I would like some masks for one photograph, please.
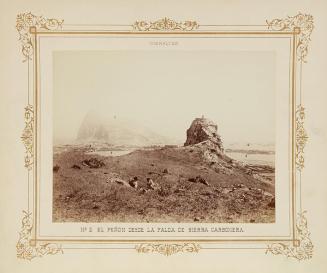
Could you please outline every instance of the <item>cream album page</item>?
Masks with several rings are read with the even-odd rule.
[[[327,272],[326,256],[327,192],[325,167],[327,142],[326,111],[326,51],[327,1],[175,1],[9,1],[1,0],[1,113],[0,117],[1,217],[0,272],[8,273],[25,272],[249,272]]]

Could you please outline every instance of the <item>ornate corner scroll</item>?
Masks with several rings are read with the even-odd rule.
[[[33,106],[31,105],[27,105],[29,106],[25,107],[25,112],[24,116],[25,120],[25,125],[21,138],[25,147],[25,167],[29,170],[31,170],[33,163],[33,157],[34,130],[33,126],[34,122],[34,115]]]
[[[157,243],[145,243],[143,244],[137,245],[135,248],[138,253],[156,253],[154,252],[167,256],[169,256],[180,252],[185,253],[198,253],[201,248],[199,244],[193,243],[167,243],[163,244]]]
[[[52,19],[54,18],[48,19],[42,16],[36,16],[29,12],[30,13],[22,13],[17,15],[16,22],[16,28],[19,33],[19,39],[22,45],[22,49],[21,50],[24,56],[24,61],[31,60],[34,52],[34,48],[33,46],[31,29],[33,28],[37,29],[50,30],[55,30],[61,28],[64,20]]]
[[[274,19],[271,21],[266,20],[267,25],[269,29],[280,31],[288,30],[295,31],[296,29],[300,32],[298,33],[297,52],[298,60],[301,61],[306,62],[306,58],[308,53],[308,45],[311,40],[310,37],[312,32],[314,28],[313,19],[312,15],[300,13],[294,16],[289,16],[284,19]]]
[[[311,259],[313,255],[313,249],[314,247],[310,238],[310,234],[308,230],[307,221],[305,215],[305,211],[298,214],[297,224],[298,244],[297,246],[292,245],[294,244],[289,245],[282,243],[269,244],[265,254],[270,253],[274,255],[284,255],[288,257],[294,258],[300,261],[303,260]]]
[[[298,105],[296,111],[296,137],[295,135],[296,141],[296,158],[295,165],[296,163],[296,167],[300,172],[304,167],[304,149],[306,144],[308,140],[308,136],[304,127],[305,112],[305,108],[301,105]]]
[[[24,216],[22,220],[22,225],[21,230],[19,234],[19,239],[16,245],[17,254],[17,258],[31,260],[36,257],[41,257],[45,255],[52,255],[60,253],[63,253],[61,246],[57,244],[49,243],[38,244],[37,242],[33,243],[31,242],[32,234],[32,229],[33,227],[31,214],[23,210]]]
[[[178,22],[174,20],[165,17],[165,18],[155,21],[151,22],[147,21],[137,21],[132,25],[133,29],[133,30],[140,31],[173,31],[177,30],[184,31],[191,31],[199,28],[199,24],[195,21],[190,21]]]

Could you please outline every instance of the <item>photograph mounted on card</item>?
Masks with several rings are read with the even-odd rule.
[[[309,42],[313,26],[312,16],[300,13],[285,19],[269,19],[256,25],[206,25],[194,20],[178,21],[167,18],[150,21],[137,21],[124,25],[111,24],[105,25],[67,24],[61,19],[49,19],[29,13],[17,15],[17,26],[24,64],[28,69],[26,88],[28,95],[22,139],[26,149],[25,164],[29,178],[21,231],[17,245],[18,257],[26,259],[80,249],[87,251],[94,249],[131,248],[140,253],[158,252],[167,256],[179,252],[194,252],[224,248],[258,249],[267,253],[280,254],[300,260],[311,258],[313,249],[301,200],[301,171],[304,166],[304,150],[308,137],[304,127],[305,111],[302,100],[302,66],[307,60]]]

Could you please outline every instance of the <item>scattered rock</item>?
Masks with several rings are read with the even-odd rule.
[[[183,193],[181,194],[185,193],[186,190],[182,188],[179,188],[175,190],[174,193]]]
[[[97,204],[93,204],[92,209],[99,209],[99,206]]]
[[[240,188],[244,188],[245,187],[244,184],[233,184],[233,187],[236,189]]]
[[[138,179],[139,178],[135,177],[133,179],[129,181],[129,185],[134,188],[137,189],[138,185]]]
[[[248,168],[245,172],[246,174],[251,175],[253,174],[253,171],[249,169]]]
[[[226,164],[224,165],[220,163],[218,163],[218,157],[216,154],[212,153],[210,153],[206,151],[205,153],[205,157],[208,158],[210,158],[210,160],[216,160],[216,162],[212,161],[209,163],[211,167],[215,172],[224,174],[229,175],[235,174],[232,168],[226,166],[229,166]]]
[[[199,217],[195,217],[194,220],[196,222],[200,221],[200,218]]]
[[[189,178],[188,181],[191,182],[197,183],[201,183],[207,186],[211,185],[204,179],[204,178],[200,176],[196,176],[195,178]]]
[[[149,189],[141,188],[140,189],[140,193],[144,194],[150,191]]]
[[[254,191],[262,195],[263,195],[264,191],[263,190],[259,188],[252,189],[254,190]]]
[[[245,194],[243,194],[240,196],[240,200],[244,202],[247,200]]]
[[[274,196],[268,204],[268,207],[275,208],[275,198]]]
[[[150,175],[156,175],[161,176],[162,174],[163,173],[153,172],[151,171],[147,173]]]
[[[221,192],[222,194],[222,188],[220,187],[218,187],[214,189],[214,191],[220,194]]]
[[[105,166],[105,163],[101,160],[96,159],[98,158],[89,158],[91,159],[87,159],[82,161],[82,165],[92,168],[100,168]]]
[[[201,194],[201,195],[209,197],[209,198],[213,196],[214,194],[210,192],[204,192],[199,194]]]
[[[227,188],[223,188],[222,191],[223,194],[227,194],[233,191],[232,190],[232,189]]]
[[[75,194],[72,193],[68,194],[65,198],[66,203],[67,202],[71,200],[70,199],[74,197],[74,195]]]
[[[264,192],[264,196],[267,197],[271,197],[272,199],[273,195],[272,194],[268,192]]]
[[[54,165],[56,166],[53,166],[53,172],[58,172],[60,168],[58,165]]]
[[[201,183],[207,186],[211,185],[205,180],[205,179],[200,176],[198,176],[196,177],[197,181],[197,182]]]
[[[145,210],[141,209],[136,212],[140,215],[144,215],[144,211]]]
[[[71,168],[76,169],[80,169],[82,168],[78,165],[74,164]]]
[[[160,188],[157,183],[154,182],[151,178],[147,178],[147,182],[148,188],[152,190],[156,190]]]
[[[262,182],[268,182],[268,183],[272,181],[272,177],[270,176],[274,175],[275,169],[276,168],[267,165],[251,164],[244,164],[243,166],[239,166],[246,174],[250,175],[254,178]]]
[[[117,178],[113,179],[115,183],[127,186],[129,185],[127,182],[121,179]]]
[[[71,194],[67,195],[67,197],[71,198],[75,196],[74,195],[73,193],[69,193]]]

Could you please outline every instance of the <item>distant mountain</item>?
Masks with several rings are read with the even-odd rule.
[[[115,116],[109,116],[102,115],[94,111],[90,111],[85,117],[78,131],[77,140],[78,143],[99,142],[107,143],[113,145],[138,146],[144,146],[166,144],[171,144],[175,142],[170,139],[160,135],[147,128],[143,125],[127,119]]]

